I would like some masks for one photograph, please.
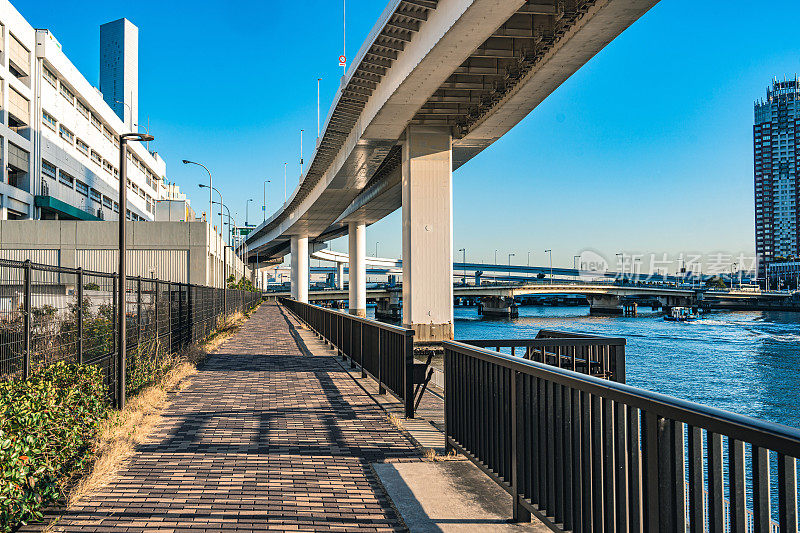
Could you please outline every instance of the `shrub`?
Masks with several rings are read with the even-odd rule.
[[[28,380],[0,382],[0,531],[9,531],[18,524],[41,519],[43,508],[63,497],[66,484],[75,473],[92,461],[91,446],[100,422],[108,413],[107,393],[101,372],[95,367],[58,362],[34,372]]]

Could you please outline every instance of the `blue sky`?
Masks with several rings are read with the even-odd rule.
[[[523,264],[531,250],[533,264],[546,264],[545,248],[553,248],[553,264],[570,266],[574,255],[591,248],[612,259],[615,253],[753,253],[752,107],[773,76],[792,75],[800,70],[800,42],[796,38],[795,1],[775,0],[768,9],[753,9],[752,2],[698,2],[687,0],[664,0],[575,74],[511,132],[454,174],[454,249],[467,248],[467,260],[492,260],[495,248],[504,262],[511,252]],[[316,134],[316,78],[322,77],[322,112],[325,116],[342,72],[336,61],[342,49],[341,3],[329,0],[285,2],[137,2],[82,1],[80,5],[46,0],[13,2],[33,26],[51,28],[67,54],[92,84],[98,82],[99,24],[125,16],[140,27],[140,120],[150,122],[158,150],[168,163],[168,177],[189,194],[198,213],[208,202],[197,184],[205,179],[201,169],[180,164],[185,157],[207,163],[240,224],[244,222],[246,200],[251,197],[249,221],[261,221],[263,180],[268,178],[268,212],[283,200],[283,162],[289,162],[289,192],[298,183],[299,129],[307,130],[306,157]],[[347,56],[352,58],[385,5],[382,0],[348,0]],[[395,213],[367,230],[370,254],[379,241],[379,255],[400,257],[400,213]],[[341,239],[332,246],[343,251],[346,245]]]

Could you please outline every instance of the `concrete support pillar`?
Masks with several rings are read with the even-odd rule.
[[[364,223],[350,222],[348,224],[349,248],[349,309],[350,314],[362,317],[366,317],[366,228]]]
[[[338,290],[343,290],[344,286],[344,263],[337,263],[337,269],[336,286]]]
[[[309,272],[308,237],[302,237],[294,235],[291,238],[291,253],[292,257],[291,268],[291,297],[299,302],[308,303]]]
[[[415,330],[415,343],[431,343],[453,339],[453,291],[452,196],[452,138],[448,129],[419,126],[408,126],[402,156],[402,182],[403,304],[402,318],[404,326]]]

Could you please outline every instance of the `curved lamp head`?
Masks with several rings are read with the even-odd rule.
[[[197,185],[201,188],[207,188],[208,186],[203,184],[199,184]]]
[[[132,133],[128,133],[120,135],[120,139],[124,141],[139,141],[144,142],[153,141],[154,137],[148,134]]]

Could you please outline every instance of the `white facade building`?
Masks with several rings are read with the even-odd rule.
[[[116,220],[118,215],[119,134],[131,130],[106,102],[99,90],[92,86],[69,60],[56,39],[48,30],[34,30],[7,0],[0,0],[0,26],[2,50],[0,57],[0,83],[4,112],[1,123],[3,176],[0,185],[0,220],[15,219]],[[135,142],[130,144],[127,156],[128,188],[128,217],[133,220],[154,220],[157,201],[167,196],[165,183],[166,165],[157,153],[148,151],[144,145]]]

